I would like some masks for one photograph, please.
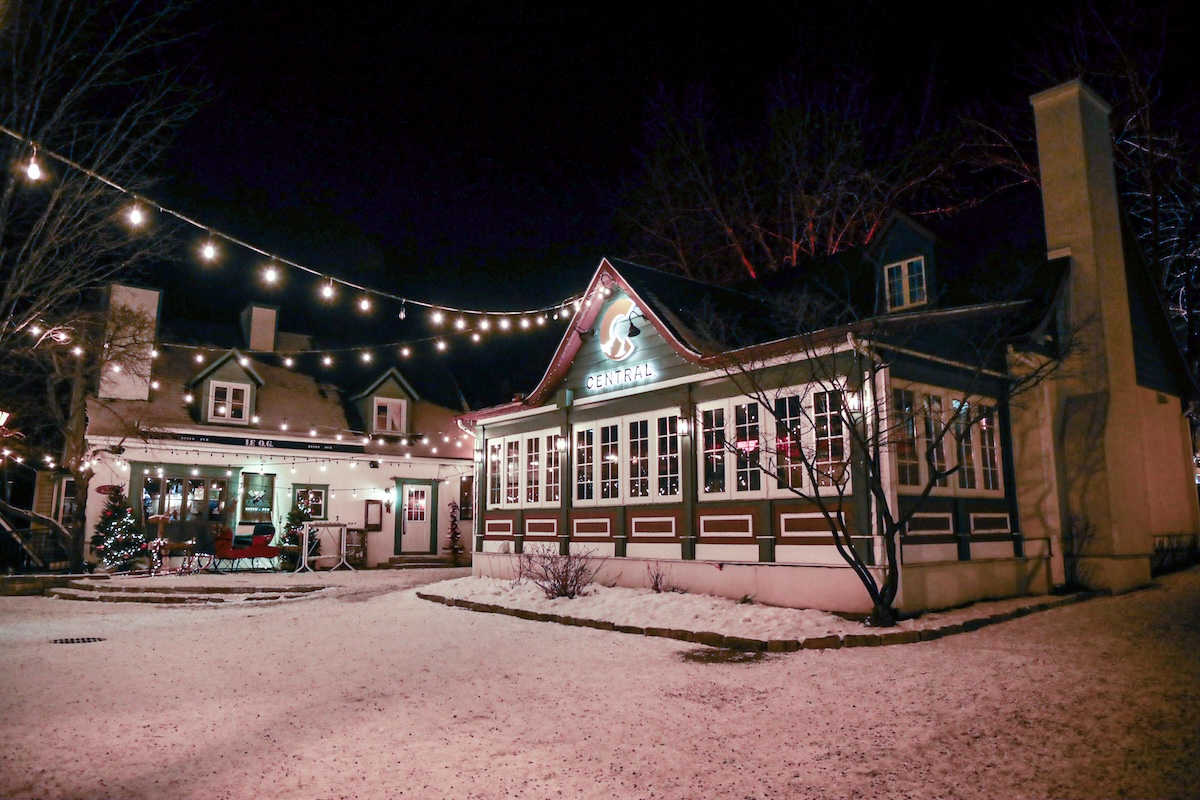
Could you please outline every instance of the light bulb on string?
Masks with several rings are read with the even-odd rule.
[[[520,320],[520,327],[523,329],[527,329],[531,326],[528,317],[523,316]]]
[[[370,300],[367,296],[363,296],[359,301],[359,309],[363,312],[367,312],[371,309],[371,304]]]
[[[283,365],[289,368],[294,366],[294,359],[291,357],[285,357],[283,360]]]
[[[542,326],[546,323],[546,315],[542,314],[537,317],[537,325]]]
[[[401,320],[406,320],[406,301],[402,301],[401,308],[397,317]]]
[[[135,203],[129,210],[127,213],[127,218],[130,224],[135,227],[139,227],[145,220],[145,214],[139,205]]]
[[[486,317],[481,320],[478,326],[480,330],[487,331],[490,327],[490,320]]]
[[[506,317],[502,317],[499,322],[499,327],[503,330],[508,330],[510,326],[510,320]]]
[[[444,320],[444,314],[439,310],[434,310],[431,315],[431,322],[435,325],[440,325]]]
[[[401,357],[406,358],[410,357],[411,353],[411,349],[407,346],[401,348],[400,353]]]
[[[361,358],[364,363],[370,363],[372,360],[372,355],[369,351],[365,351],[361,354]]]
[[[474,332],[471,336],[471,340],[476,343],[480,342],[482,338],[478,332]]]
[[[436,349],[441,352],[447,351],[447,343],[443,340],[438,340],[436,343]]]
[[[279,269],[273,264],[269,264],[265,269],[263,275],[264,281],[269,284],[275,284],[279,279]]]
[[[330,280],[324,284],[321,289],[321,294],[324,299],[328,300],[334,297],[335,292],[332,280]]]
[[[43,177],[43,173],[37,158],[36,148],[34,148],[25,170],[27,177],[32,181],[38,181]]]
[[[202,245],[200,250],[202,258],[206,261],[211,262],[215,260],[218,254],[217,247],[213,241],[209,240]]]
[[[333,360],[331,356],[326,355],[322,358],[322,362],[324,366],[330,366],[333,364]]]

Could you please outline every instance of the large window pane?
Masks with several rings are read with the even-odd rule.
[[[600,427],[601,446],[600,481],[601,499],[617,499],[620,493],[619,425],[613,424]]]
[[[813,463],[817,473],[817,485],[827,486],[841,484],[845,474],[845,446],[843,422],[841,415],[842,395],[841,391],[826,391],[814,393],[815,458]]]
[[[576,500],[590,500],[594,498],[594,429],[589,429],[576,431]]]
[[[735,466],[736,478],[735,489],[739,492],[758,491],[761,487],[761,472],[758,465],[760,447],[759,404],[755,402],[741,404],[734,406],[736,462]]]
[[[537,436],[526,439],[526,492],[525,501],[531,503],[538,503],[540,499],[540,472],[541,468],[540,457],[540,440]]]
[[[562,437],[556,433],[545,437],[545,498],[548,503],[560,503],[561,487],[561,461],[562,449],[565,445]]]
[[[899,484],[909,486],[921,486],[919,455],[917,449],[915,396],[913,391],[897,389],[893,391],[893,411],[892,434],[894,445],[893,449],[896,458]]]
[[[675,415],[657,418],[657,443],[658,497],[678,496],[680,490],[680,472],[678,418]]]
[[[701,415],[702,431],[703,465],[702,487],[704,493],[717,493],[724,492],[726,483],[725,468],[725,431],[724,408],[704,410]]]
[[[650,453],[649,420],[638,420],[629,423],[629,497],[649,497],[650,473]]]
[[[796,395],[777,398],[775,402],[776,437],[777,486],[782,489],[803,487],[803,455],[801,438],[802,398]]]

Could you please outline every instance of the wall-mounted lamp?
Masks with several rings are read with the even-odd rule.
[[[640,310],[635,310],[635,312],[628,317],[629,328],[628,329],[627,336],[630,338],[636,337],[640,335],[641,331],[634,323],[634,317],[641,317],[645,323],[646,318]]]

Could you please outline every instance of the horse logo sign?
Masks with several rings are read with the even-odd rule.
[[[635,343],[628,336],[630,317],[640,316],[640,312],[629,298],[623,296],[612,303],[604,315],[599,326],[601,351],[610,360],[620,362],[629,358],[636,349]]]

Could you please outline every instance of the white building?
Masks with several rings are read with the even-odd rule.
[[[450,530],[450,503],[468,497],[465,516],[469,518],[472,439],[455,426],[453,410],[429,401],[394,365],[357,370],[359,386],[336,385],[323,377],[321,361],[297,353],[310,349],[307,337],[279,332],[277,308],[255,305],[242,312],[243,347],[162,345],[144,352],[150,369],[107,373],[88,405],[87,442],[95,456],[87,511],[89,539],[103,508],[106,487],[122,485],[139,517],[166,516],[166,537],[172,541],[195,541],[202,552],[221,526],[245,535],[264,522],[282,531],[290,508],[303,497],[315,522],[341,523],[366,532],[366,563],[376,567],[396,556],[445,554]],[[158,321],[159,294],[156,290],[113,286],[109,304],[138,309]],[[337,527],[326,527],[322,553],[337,551]]]

